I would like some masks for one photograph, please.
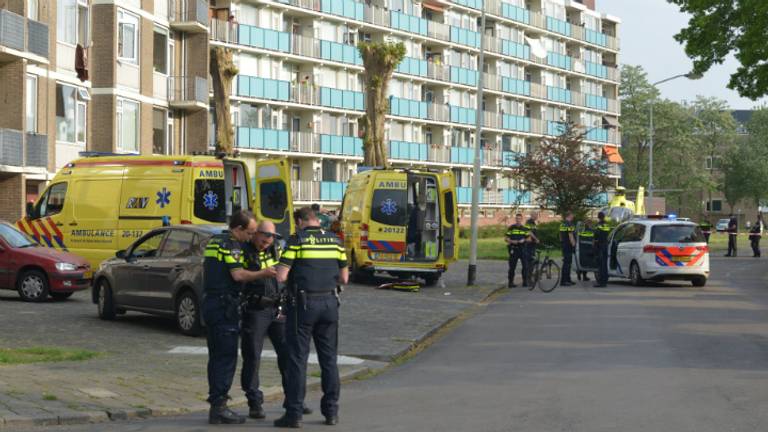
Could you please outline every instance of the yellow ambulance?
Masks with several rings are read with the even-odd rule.
[[[285,235],[293,229],[290,186],[287,162],[284,158],[257,162],[255,174],[251,176],[244,161],[210,156],[156,156],[91,154],[69,163],[58,172],[36,203],[28,203],[26,217],[16,222],[17,227],[32,237],[41,245],[71,252],[84,257],[96,268],[104,260],[113,256],[150,230],[165,224],[224,224],[232,213],[241,209],[255,209],[259,218],[273,220]]]
[[[385,272],[400,278],[421,277],[429,285],[436,283],[449,264],[458,258],[458,213],[457,209],[455,180],[451,171],[439,172],[394,169],[375,169],[356,174],[350,181],[344,196],[341,213],[341,228],[344,244],[352,270],[352,277],[358,281],[366,280],[376,272]]]

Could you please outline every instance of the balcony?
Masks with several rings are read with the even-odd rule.
[[[292,180],[292,189],[294,202],[341,202],[347,187],[347,182],[325,181]]]
[[[4,172],[9,170],[20,172],[30,168],[36,168],[46,172],[48,163],[48,144],[46,135],[32,134],[10,129],[0,129],[0,166],[3,166]]]
[[[24,59],[34,63],[48,64],[49,48],[49,30],[47,25],[40,22],[29,19],[5,9],[0,9],[0,63],[6,63]]]
[[[192,111],[207,109],[209,105],[209,96],[207,79],[195,76],[170,76],[168,79],[168,90],[167,95],[170,107],[176,109]]]
[[[169,22],[172,29],[179,31],[191,33],[204,33],[208,32],[208,2],[204,0],[170,0],[168,14]]]
[[[481,189],[479,196],[479,204],[487,206],[511,206],[530,205],[531,201],[531,193],[520,191],[513,189],[499,188],[497,189]],[[459,205],[469,205],[472,201],[472,187],[457,187],[457,196]]]

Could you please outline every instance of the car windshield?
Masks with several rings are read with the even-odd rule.
[[[704,242],[703,237],[698,227],[693,225],[684,225],[659,225],[652,227],[651,236],[651,242],[656,243],[693,243]]]
[[[38,246],[36,242],[28,236],[10,225],[6,224],[0,224],[0,237],[13,248],[33,247]]]

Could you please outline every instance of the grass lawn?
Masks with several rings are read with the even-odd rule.
[[[46,347],[33,347],[29,348],[0,348],[0,365],[7,364],[22,364],[44,362],[75,361],[79,361],[88,360],[98,356],[101,353],[84,350],[77,350]]]
[[[490,259],[507,260],[509,255],[507,251],[507,246],[503,238],[482,238],[478,240],[478,259]],[[459,255],[460,259],[469,259],[469,253],[470,243],[469,239],[461,238],[459,241],[459,246],[460,250]],[[560,250],[550,250],[550,256],[554,258],[560,258],[561,254]]]

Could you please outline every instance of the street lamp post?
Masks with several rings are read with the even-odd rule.
[[[648,201],[651,206],[654,192],[653,175],[653,160],[654,138],[654,129],[653,116],[654,100],[652,99],[650,104],[649,113],[649,169],[648,192]],[[667,82],[680,78],[687,78],[691,80],[697,80],[701,78],[701,74],[691,72],[686,74],[681,74],[670,77],[654,83],[651,85],[654,87]]]
[[[477,260],[477,249],[480,188],[481,184],[480,180],[481,172],[481,144],[482,128],[484,120],[483,98],[485,35],[486,15],[484,6],[481,13],[480,33],[481,37],[478,67],[477,101],[476,120],[475,145],[472,184],[471,211],[471,222],[470,253],[467,277],[467,286],[473,286],[476,280]]]

